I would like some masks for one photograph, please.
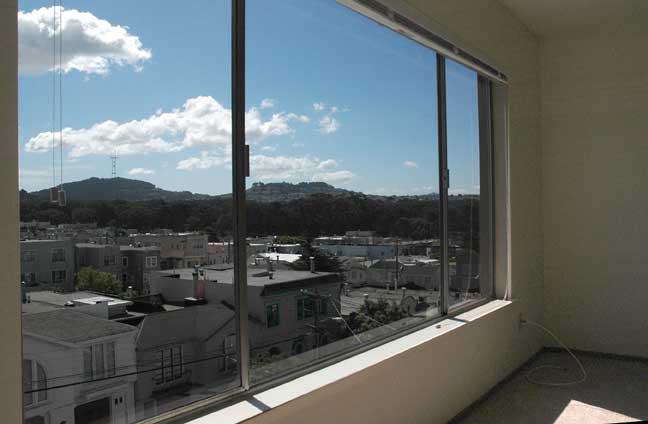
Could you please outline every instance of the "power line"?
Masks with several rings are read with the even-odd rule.
[[[163,370],[170,367],[166,366],[162,366],[144,370],[140,370],[116,375],[70,383],[49,387],[27,390],[22,393],[26,394],[35,393],[44,391],[64,388],[84,384],[97,382],[111,380],[118,378],[126,377],[136,375],[143,374],[155,371]],[[182,366],[216,359],[223,358],[230,355],[217,355],[212,357],[199,359],[191,361],[183,362],[175,366]],[[43,382],[43,380],[35,380],[34,383],[36,383]],[[62,378],[61,376],[56,378]]]

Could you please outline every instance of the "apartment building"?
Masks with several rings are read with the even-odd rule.
[[[148,294],[150,291],[150,282],[152,273],[159,270],[161,265],[160,248],[153,246],[148,247],[120,246],[120,260],[121,270],[120,279],[126,287],[130,286],[140,294]]]
[[[75,258],[74,243],[70,240],[25,240],[20,242],[20,248],[21,280],[27,287],[38,286],[47,286],[53,289],[61,290],[65,291],[72,290],[74,286]]]
[[[264,265],[257,268],[252,267],[248,269],[249,311],[250,319],[257,325],[251,326],[251,342],[253,351],[264,354],[272,350],[273,354],[300,352],[310,349],[323,343],[316,333],[318,322],[337,317],[336,308],[339,308],[342,281],[337,274],[326,272],[297,271],[277,268],[269,273]],[[209,303],[225,302],[230,305],[234,305],[233,272],[232,268],[220,268],[205,267],[197,269],[180,269],[157,272],[151,284],[151,292],[161,294],[167,302],[183,304],[186,299],[202,299]],[[336,340],[336,334],[328,334],[325,338],[325,342]]]
[[[192,267],[201,265],[208,259],[208,237],[206,234],[194,233],[181,233],[161,232],[154,234],[134,234],[118,239],[121,245],[140,247],[158,247],[160,250],[160,269],[168,269]]]
[[[116,245],[112,245],[89,243],[78,243],[75,245],[76,257],[76,262],[77,270],[85,267],[89,267],[101,272],[106,272],[114,275],[117,280],[121,280],[122,263],[121,262],[120,247]]]

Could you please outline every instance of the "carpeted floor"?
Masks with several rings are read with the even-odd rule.
[[[463,424],[503,424],[507,423],[540,424],[591,424],[635,422],[648,419],[648,362],[620,359],[614,359],[586,354],[577,354],[584,366],[588,376],[586,381],[576,385],[560,387],[549,387],[537,385],[527,381],[526,376],[530,370],[542,365],[555,365],[569,369],[568,371],[543,368],[533,373],[532,378],[535,380],[555,382],[576,380],[581,376],[578,366],[567,353],[544,352],[534,361],[522,370],[483,401],[477,404],[466,416],[452,422]]]

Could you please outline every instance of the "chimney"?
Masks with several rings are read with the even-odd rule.
[[[198,280],[199,275],[197,266],[196,268],[195,266],[193,273],[192,274],[193,279],[192,288],[192,296],[193,298],[197,298]]]
[[[401,288],[402,292],[402,298],[405,298],[406,294],[406,288],[404,287]]]
[[[310,261],[310,271],[311,273],[315,273],[315,259],[312,255],[309,259]]]

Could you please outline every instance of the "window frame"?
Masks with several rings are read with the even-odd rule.
[[[277,327],[281,325],[281,310],[279,300],[274,302],[269,302],[264,305],[265,313],[266,328],[273,328]],[[276,311],[276,323],[271,324],[268,318],[269,312],[273,314],[273,316]],[[270,312],[269,309],[267,309],[270,308]]]
[[[49,394],[47,384],[47,373],[42,363],[36,359],[30,358],[22,358],[23,384],[23,391],[25,392],[22,406],[25,408],[34,408],[40,406],[49,400]],[[28,369],[29,371],[25,376],[25,370]]]
[[[445,192],[441,197],[446,203],[445,219],[440,217],[441,229],[446,235],[441,237],[442,256],[440,285],[442,310],[438,317],[408,327],[403,330],[358,346],[352,347],[303,367],[273,376],[271,380],[260,382],[251,386],[249,379],[249,360],[250,356],[248,322],[246,244],[246,217],[245,184],[248,171],[247,159],[249,152],[245,136],[245,0],[232,0],[232,160],[234,244],[234,276],[236,329],[235,333],[237,362],[239,367],[240,386],[208,399],[212,403],[232,398],[236,394],[253,394],[295,378],[419,330],[483,304],[491,300],[497,295],[494,285],[499,256],[495,254],[495,227],[502,222],[495,215],[495,190],[494,146],[495,132],[506,142],[506,133],[494,123],[493,99],[495,95],[494,84],[506,87],[506,81],[496,81],[483,74],[479,74],[479,131],[480,157],[483,143],[488,142],[488,154],[480,159],[481,181],[485,178],[488,184],[479,184],[488,191],[488,214],[487,218],[488,236],[484,242],[489,248],[480,252],[488,251],[492,291],[490,295],[468,303],[458,308],[449,308],[447,212],[447,179],[443,173],[447,171],[447,152],[441,152],[442,147],[447,149],[447,118],[445,114],[445,72],[440,72],[437,66],[437,87],[443,87],[443,117],[438,109],[440,153],[444,153],[445,167],[441,165],[442,156],[439,157],[440,187],[446,181]],[[281,307],[279,301],[265,304],[267,329],[281,325]],[[193,410],[197,407],[191,404],[146,420],[143,422],[158,422]],[[91,375],[96,376],[94,344],[84,347],[84,361],[87,348],[90,352]],[[267,306],[276,307],[277,323],[269,327],[267,320]],[[145,268],[158,267],[159,260],[158,256],[145,256]],[[101,376],[109,375],[105,346],[101,343],[103,366]],[[164,364],[165,348],[160,351],[162,384],[166,383]],[[444,70],[447,54],[432,50]],[[55,261],[52,253],[52,263],[66,262],[67,253],[65,248],[54,248],[63,251],[63,261]],[[171,377],[175,380],[173,365],[174,351],[171,347]],[[355,0],[337,0],[344,6]],[[403,36],[421,42],[404,32]],[[505,93],[503,97],[504,104],[498,104],[505,107],[507,99]],[[314,301],[314,307],[320,309],[320,302]],[[437,91],[437,101],[441,102],[441,95]],[[182,345],[179,350],[182,365]],[[180,369],[180,379],[184,372]],[[484,171],[483,163],[488,167]]]
[[[149,269],[152,268],[156,268],[158,265],[158,257],[156,256],[145,256],[145,268]]]
[[[469,310],[491,301],[496,294],[494,284],[494,228],[495,216],[493,196],[494,192],[493,161],[493,83],[505,88],[508,80],[502,72],[490,73],[494,68],[487,66],[486,72],[475,68],[475,63],[463,59],[457,51],[465,55],[466,51],[455,49],[447,50],[432,47],[410,31],[401,31],[398,25],[385,25],[390,29],[395,30],[404,36],[429,48],[444,71],[436,73],[437,93],[437,102],[443,106],[443,115],[438,108],[440,155],[439,160],[439,188],[445,186],[446,218],[440,220],[440,235],[445,228],[445,236],[441,237],[440,250],[445,250],[445,258],[440,262],[445,263],[445,272],[441,271],[439,285],[441,309],[439,316],[360,346],[350,348],[301,368],[277,375],[266,381],[257,382],[251,388],[249,380],[249,345],[246,265],[245,261],[246,221],[245,184],[248,170],[246,161],[248,152],[244,131],[245,97],[245,0],[232,0],[232,162],[234,213],[234,232],[235,254],[234,261],[236,317],[241,380],[241,390],[247,393],[255,393],[318,369],[340,360],[357,354]],[[488,228],[487,235],[480,224],[480,243],[488,248],[490,293],[455,307],[449,308],[449,280],[448,263],[449,251],[447,229],[447,187],[447,155],[447,125],[445,89],[445,63],[448,57],[478,72],[478,90],[480,164],[480,192],[486,188],[486,196],[480,196],[480,205],[484,197],[487,208],[480,207],[480,213],[488,212],[483,226]],[[365,17],[384,23],[357,5],[356,0],[336,0],[340,4],[351,8]],[[300,323],[298,309],[299,299],[295,299],[295,317]],[[481,151],[487,142],[487,155]],[[506,108],[506,96],[505,101],[498,106]],[[264,307],[267,323],[267,303]],[[439,93],[439,87],[443,93],[443,98]]]
[[[55,248],[50,249],[50,261],[52,264],[57,263],[67,263],[67,253],[65,248],[63,247],[59,247]],[[55,255],[55,252],[62,252],[62,260],[55,260],[58,256]]]

